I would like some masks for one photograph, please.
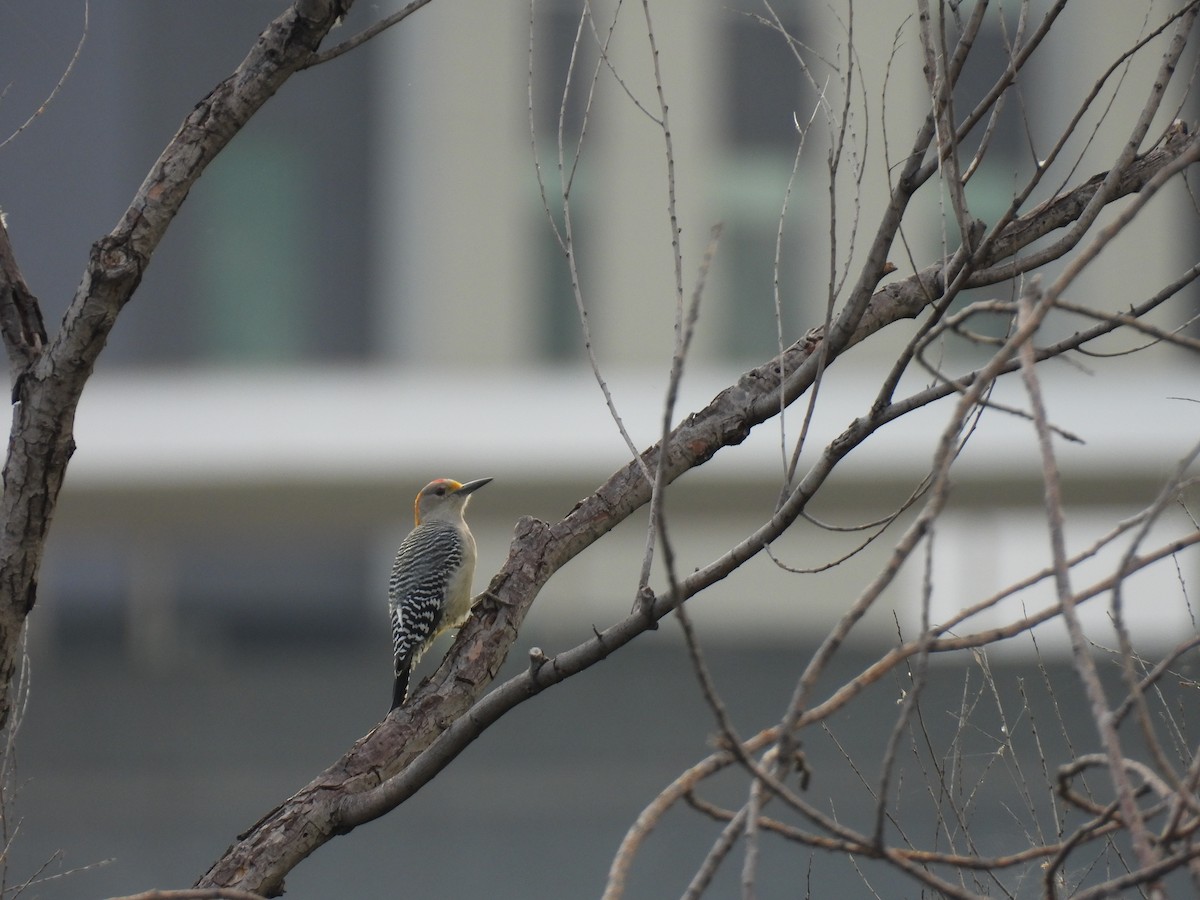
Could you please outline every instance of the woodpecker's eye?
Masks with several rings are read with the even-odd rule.
[[[446,493],[446,488],[444,485],[440,485],[435,488],[434,493],[439,496],[444,496]]]

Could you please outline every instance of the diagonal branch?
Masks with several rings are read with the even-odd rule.
[[[720,449],[742,443],[755,426],[769,420],[808,389],[816,367],[809,365],[825,342],[824,328],[815,328],[779,356],[746,373],[653,446],[619,470],[553,526],[527,517],[518,522],[508,557],[438,671],[416,691],[409,704],[361,739],[334,765],[247,830],[196,884],[200,887],[236,887],[273,897],[283,890],[283,878],[299,862],[328,840],[390,811],[413,794],[492,724],[515,706],[610,655],[669,613],[684,597],[659,596],[649,613],[630,616],[585,644],[550,659],[538,658],[527,672],[482,696],[503,663],[537,594],[556,571],[650,500],[650,488],[642,471],[659,466],[661,447],[665,483],[710,460]],[[856,326],[842,336],[828,361],[888,325],[919,315],[942,291],[942,266],[935,265],[875,292],[864,305]],[[1090,181],[1015,222],[1004,246],[1012,255],[1043,234],[1074,221],[1066,211],[1081,212],[1094,189]],[[1141,190],[1157,173],[1169,171],[1200,148],[1200,141],[1178,128],[1162,146],[1130,167],[1115,188],[1111,199]],[[728,573],[770,543],[803,507],[804,496],[798,493],[769,524],[729,554],[728,561],[685,579],[687,597]],[[829,466],[852,448],[858,433],[853,426],[845,441],[830,448]]]

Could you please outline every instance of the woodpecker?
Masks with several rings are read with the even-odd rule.
[[[436,637],[444,631],[461,626],[469,616],[472,596],[471,587],[476,561],[476,544],[463,516],[471,494],[493,479],[484,478],[464,483],[445,478],[432,481],[419,492],[414,503],[415,526],[399,547],[389,581],[389,604],[394,650],[394,685],[392,710],[405,703],[411,670]]]

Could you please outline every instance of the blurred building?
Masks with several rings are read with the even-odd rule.
[[[673,340],[674,290],[664,147],[642,19],[624,10],[603,67],[591,27],[572,58],[580,4],[548,1],[531,14],[523,4],[483,4],[469,13],[436,3],[364,49],[297,76],[228,147],[195,188],[118,325],[79,410],[78,443],[46,561],[34,639],[106,634],[144,659],[173,660],[184,646],[257,627],[263,636],[378,628],[385,574],[417,489],[433,476],[497,477],[471,510],[481,542],[481,579],[503,559],[511,524],[522,513],[555,519],[629,458],[587,362],[569,270],[550,223],[563,234],[562,196],[568,179],[578,272],[596,356],[635,444],[657,439]],[[756,3],[659,3],[654,13],[673,142],[685,293],[690,293],[712,224],[724,223],[677,414],[694,410],[777,347],[773,277],[777,232],[783,340],[790,341],[823,318],[829,287],[828,114],[840,114],[849,28],[856,48],[849,129],[838,175],[836,282],[852,278],[886,195],[888,170],[901,158],[926,104],[915,27],[886,4],[856,4],[853,11],[780,4],[781,24],[803,41],[805,69]],[[54,320],[71,294],[89,243],[111,226],[185,111],[235,65],[278,3],[209,4],[206,15],[148,0],[92,9],[83,51],[58,97],[0,156],[4,208],[28,278]],[[1182,403],[1188,361],[1160,352],[1090,374],[1062,365],[1046,371],[1054,421],[1088,441],[1085,450],[1065,447],[1075,502],[1096,506],[1095,522],[1148,503],[1163,472],[1193,438]],[[976,595],[982,565],[1001,583],[1018,573],[1008,564],[1045,557],[1033,432],[1022,421],[990,414],[960,466],[955,528],[942,535],[942,576]],[[1115,0],[1085,26],[1067,18],[1006,109],[969,199],[986,219],[1000,211],[1106,65],[1141,33],[1143,11]],[[767,518],[781,483],[780,431],[775,423],[675,486],[669,499],[682,566],[702,565]],[[697,611],[752,639],[832,619],[885,557],[878,552],[822,575],[798,579],[762,559],[697,604]],[[917,486],[945,414],[937,410],[896,426],[849,462],[813,511],[842,526],[883,516]],[[554,579],[533,623],[572,635],[619,617],[631,601],[645,537],[641,516]],[[1080,298],[1115,310],[1141,299],[1192,263],[1194,213],[1166,200],[1078,285]],[[13,5],[8,32],[29,37],[7,61],[4,122],[11,129],[60,77],[83,27],[81,4]],[[912,330],[902,325],[836,364],[822,392],[806,459],[870,404],[876,384]],[[1133,60],[1105,117],[1090,116],[1040,194],[1105,168],[1144,99],[1158,51]],[[930,190],[894,258],[902,276],[956,242]],[[784,564],[819,567],[858,541],[801,522],[775,547]],[[965,109],[1004,68],[1006,32],[998,17],[969,64],[955,102]],[[963,371],[980,354],[945,346],[947,369]],[[384,7],[362,7],[334,38],[348,36]],[[891,601],[912,614],[912,577]],[[785,445],[797,437],[802,409],[787,416]],[[1116,406],[1139,418],[1134,424],[1105,414]]]
[[[647,41],[625,10],[603,66],[590,20],[576,55],[579,4],[550,1],[530,11],[520,4],[484,4],[469,14],[436,3],[362,50],[295,77],[212,165],[190,197],[115,331],[79,411],[78,444],[47,557],[34,638],[51,643],[78,630],[110,636],[143,658],[172,659],[199,634],[377,628],[390,552],[409,525],[410,496],[432,476],[497,477],[474,505],[484,574],[502,561],[511,524],[522,513],[555,519],[629,457],[588,366],[570,274],[558,242],[568,181],[578,272],[596,357],[636,446],[656,440],[673,341],[674,277],[667,212],[666,160]],[[836,282],[851,278],[926,99],[914,26],[882,3],[842,11],[784,3],[779,22],[802,41],[807,69],[750,3],[662,3],[654,13],[673,143],[685,293],[689,293],[713,223],[724,223],[678,413],[694,409],[776,348],[774,266],[786,342],[822,319],[829,289],[828,115],[840,115],[849,29],[856,49],[850,118],[838,177]],[[28,277],[54,320],[71,294],[89,242],[109,228],[187,108],[233,67],[277,3],[223,3],[199,18],[178,4],[135,2],[93,9],[79,59],[58,96],[0,155],[4,207]],[[1063,365],[1046,370],[1054,421],[1088,441],[1084,450],[1064,446],[1078,503],[1096,505],[1096,518],[1143,505],[1196,430],[1180,427],[1187,360],[1159,352],[1086,373]],[[1034,440],[1025,422],[991,414],[960,465],[958,525],[943,536],[942,576],[975,594],[982,565],[1001,583],[1017,574],[1008,564],[1045,556]],[[1003,112],[984,168],[968,193],[978,215],[995,216],[1109,61],[1141,33],[1143,11],[1114,0],[1078,42],[1067,16]],[[686,567],[705,563],[769,516],[781,482],[780,428],[774,422],[671,490],[677,548]],[[724,628],[755,638],[832,619],[884,557],[868,554],[852,565],[800,580],[762,559],[696,605],[702,617],[736,609]],[[818,516],[846,526],[883,516],[918,484],[944,413],[935,409],[857,453],[816,505]],[[1141,299],[1192,262],[1194,213],[1165,200],[1078,284],[1080,298],[1114,310]],[[646,522],[639,516],[553,581],[534,622],[570,635],[621,616],[635,587]],[[8,32],[29,37],[6,62],[5,126],[11,129],[62,75],[83,26],[80,4],[14,5]],[[1157,52],[1133,59],[1105,116],[1089,116],[1041,192],[1105,169],[1144,99]],[[819,447],[862,410],[911,329],[901,326],[837,363],[823,390],[809,446]],[[955,243],[930,190],[894,258],[902,276]],[[857,539],[801,522],[775,547],[786,564],[815,567],[847,551]],[[998,16],[968,65],[956,102],[966,109],[1004,68],[1006,31]],[[947,345],[947,369],[964,370],[979,353]],[[788,415],[784,445],[797,437],[802,409]],[[911,613],[911,577],[891,601]],[[348,36],[369,17],[363,8],[335,36]]]

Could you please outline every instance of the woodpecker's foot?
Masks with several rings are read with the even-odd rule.
[[[487,604],[492,610],[497,610],[501,607],[511,607],[513,604],[502,599],[499,593],[489,588],[481,593],[478,598],[475,605],[480,605]]]

